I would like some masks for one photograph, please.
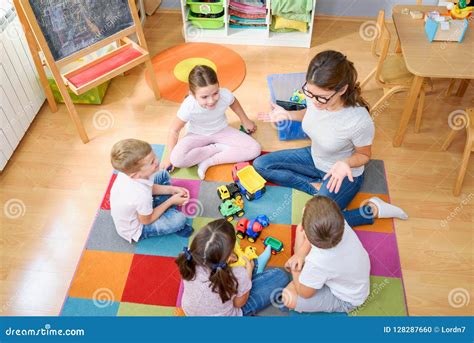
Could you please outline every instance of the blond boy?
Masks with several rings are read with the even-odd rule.
[[[177,210],[176,206],[182,205],[189,200],[189,192],[186,188],[171,186],[168,171],[158,171],[159,161],[149,143],[135,139],[126,139],[116,143],[113,147],[111,153],[111,164],[119,172],[110,193],[111,214],[118,234],[130,243],[133,241],[137,242],[141,239],[175,233],[184,237],[190,236],[193,231],[192,227],[186,223],[186,218],[183,213]]]

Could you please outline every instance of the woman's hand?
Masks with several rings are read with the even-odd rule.
[[[249,119],[248,118],[243,120],[242,121],[242,125],[247,132],[249,134],[254,133],[257,129],[257,127],[255,123]]]
[[[257,119],[264,122],[279,122],[289,120],[291,120],[291,116],[289,112],[287,111],[282,107],[273,103],[271,103],[271,111],[269,112],[259,112],[257,116]]]
[[[343,161],[339,161],[334,164],[329,172],[324,176],[323,181],[330,177],[330,179],[326,186],[330,192],[338,193],[345,177],[347,176],[350,181],[354,182],[351,169],[347,162]]]

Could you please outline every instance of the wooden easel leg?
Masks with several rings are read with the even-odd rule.
[[[33,35],[32,34],[31,29],[24,13],[22,7],[17,0],[14,1],[17,12],[18,18],[23,28],[28,45],[36,68],[38,72],[39,78],[47,99],[49,107],[53,113],[58,111],[56,100],[55,102],[53,93],[49,85],[47,77],[45,73],[43,65],[39,55],[40,50]]]
[[[150,59],[149,58],[146,62],[146,67],[150,76],[150,80],[155,97],[156,100],[159,100],[161,98],[160,93],[157,82],[156,75],[154,71],[153,65]]]
[[[73,102],[67,90],[66,86],[62,84],[58,84],[58,87],[61,94],[63,98],[71,118],[73,121],[76,127],[77,132],[78,132],[80,137],[84,144],[88,143],[89,139],[82,122],[78,115]]]

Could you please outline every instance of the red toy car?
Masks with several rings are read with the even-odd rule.
[[[242,218],[237,222],[236,229],[236,236],[241,239],[242,239],[246,236],[246,232],[249,221],[247,218]]]

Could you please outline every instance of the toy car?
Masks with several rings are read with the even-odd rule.
[[[253,166],[252,166],[247,163],[241,163],[236,165],[235,165],[232,172],[234,180],[238,179],[236,182],[240,189],[241,193],[245,196],[247,200],[251,201],[260,198],[264,194],[266,190],[265,185],[266,181],[261,175],[257,173]]]
[[[247,166],[250,166],[250,163],[246,162],[242,162],[234,165],[232,169],[232,177],[235,183],[239,181],[238,175],[237,177],[237,172]]]
[[[241,239],[242,239],[246,236],[246,232],[249,221],[247,218],[242,218],[237,222],[236,229],[236,236]]]
[[[267,246],[271,246],[272,254],[276,255],[275,254],[279,253],[284,250],[283,245],[283,243],[279,240],[273,237],[269,236],[267,237],[266,237],[263,243],[265,247]]]
[[[223,185],[217,188],[217,193],[219,197],[221,200],[225,200],[230,198],[234,198],[238,195],[241,195],[239,187],[236,183],[232,183],[227,185]]]
[[[298,90],[294,90],[293,94],[292,95],[289,100],[289,101],[304,105],[306,105],[306,96],[302,92]]]
[[[237,224],[236,229],[236,236],[241,239],[247,237],[249,241],[253,243],[257,240],[261,233],[264,228],[268,227],[270,223],[268,217],[265,215],[259,215],[254,219],[250,221],[245,218],[240,219]]]
[[[241,195],[237,195],[236,198],[231,198],[226,200],[222,203],[219,206],[219,211],[230,223],[233,219],[234,221],[234,216],[241,217],[244,215],[245,211],[243,210],[244,206],[244,203]]]

